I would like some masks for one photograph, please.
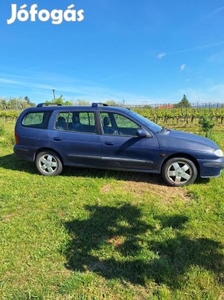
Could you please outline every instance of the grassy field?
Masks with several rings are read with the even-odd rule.
[[[67,168],[61,176],[50,178],[38,175],[33,164],[17,160],[13,155],[13,123],[0,123],[0,299],[76,299],[80,300],[95,299],[212,299],[224,299],[224,176],[209,180],[199,180],[193,185],[182,188],[174,188],[165,186],[159,176],[154,175]],[[224,128],[218,124],[213,130],[213,138],[224,150]],[[197,131],[196,126],[179,125],[179,128],[193,132]]]

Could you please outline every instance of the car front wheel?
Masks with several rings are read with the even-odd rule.
[[[43,151],[45,152],[40,152],[36,157],[35,164],[36,162],[36,167],[39,173],[46,176],[53,176],[58,175],[62,172],[63,166],[61,160],[57,154],[51,151]]]
[[[167,161],[164,165],[162,171],[162,176],[164,180],[168,185],[177,187],[191,184],[196,180],[198,173],[197,169],[194,163],[190,160],[186,158],[176,157],[178,158],[173,158]]]

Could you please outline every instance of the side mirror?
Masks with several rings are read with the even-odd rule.
[[[143,129],[137,129],[136,135],[141,138],[151,137],[150,133],[149,133]]]

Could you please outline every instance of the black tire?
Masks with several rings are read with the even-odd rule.
[[[63,168],[62,162],[58,155],[55,152],[51,151],[43,151],[45,152],[40,152],[36,157],[35,161],[36,167],[38,171],[39,174],[47,176],[53,176],[58,175],[62,172]]]
[[[178,187],[188,185],[194,183],[198,175],[198,172],[196,167],[194,163],[190,160],[186,158],[180,157],[175,157],[177,158],[172,158],[167,161],[164,165],[162,169],[162,176],[165,182],[170,186],[174,186]]]

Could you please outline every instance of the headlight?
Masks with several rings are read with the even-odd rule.
[[[219,157],[223,157],[223,151],[221,149],[217,149],[214,153],[215,155]]]

